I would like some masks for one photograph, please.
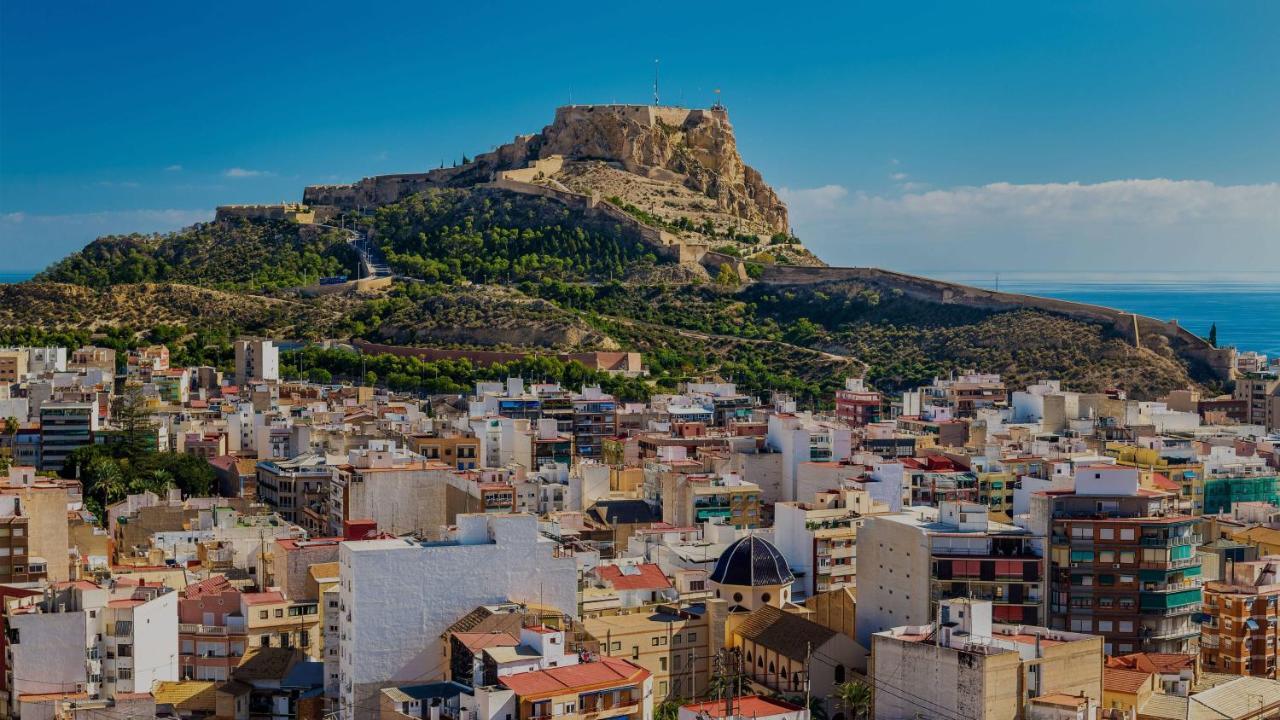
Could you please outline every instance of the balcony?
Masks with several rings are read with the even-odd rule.
[[[1164,561],[1143,561],[1138,566],[1143,569],[1155,569],[1160,570],[1183,569],[1191,567],[1197,567],[1201,565],[1201,560],[1197,555],[1189,558],[1175,559]]]
[[[1201,544],[1201,536],[1197,534],[1190,534],[1185,536],[1163,537],[1152,537],[1144,536],[1140,538],[1140,545],[1150,547],[1163,547],[1189,545],[1197,545]]]

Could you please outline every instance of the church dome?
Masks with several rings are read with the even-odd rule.
[[[722,585],[755,586],[772,586],[789,584],[795,579],[785,559],[775,546],[761,538],[750,535],[733,543],[721,554],[710,577],[711,581]]]

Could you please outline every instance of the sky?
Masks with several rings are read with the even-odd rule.
[[[847,2],[804,8],[766,3],[332,3],[84,2],[0,3],[0,272],[38,269],[105,233],[166,231],[211,218],[216,204],[299,200],[304,185],[423,170],[486,150],[547,125],[557,104],[650,101],[657,58],[662,102],[705,107],[720,88],[744,156],[789,203],[794,231],[827,262],[925,272],[1138,270],[1152,272],[1280,271],[1280,4],[1269,0],[1214,2]]]

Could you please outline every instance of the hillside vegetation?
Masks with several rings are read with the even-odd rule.
[[[35,280],[103,288],[119,284],[169,282],[255,292],[303,286],[317,282],[320,277],[356,273],[357,256],[341,231],[280,221],[231,220],[224,222],[198,224],[170,234],[107,236],[97,240],[42,272]]]
[[[409,276],[430,281],[517,282],[544,277],[586,279],[619,278],[636,267],[660,263],[658,257],[631,230],[617,223],[591,220],[557,202],[540,197],[480,189],[440,189],[420,193],[398,203],[379,208],[373,219],[373,231],[393,268]]]

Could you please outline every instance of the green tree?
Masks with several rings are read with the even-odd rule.
[[[119,453],[124,457],[135,460],[148,452],[154,451],[156,446],[156,426],[152,418],[152,412],[139,386],[128,386],[117,400],[113,414],[115,422],[121,428]]]
[[[3,425],[3,434],[7,437],[6,452],[0,456],[0,472],[6,472],[15,454],[16,448],[16,436],[21,426],[17,418],[12,416],[5,419]]]
[[[653,720],[677,720],[681,703],[677,700],[668,699],[661,702],[658,706],[654,708]]]
[[[1217,347],[1217,330],[1216,323],[1212,323],[1210,328],[1207,340],[1209,344],[1213,347]]]
[[[740,279],[729,263],[720,264],[715,280],[717,284],[728,287],[736,286],[740,283]]]
[[[869,716],[872,708],[872,692],[870,686],[860,680],[853,680],[842,684],[836,687],[833,696],[839,706],[843,709],[847,716],[847,720],[861,720]]]
[[[331,372],[323,368],[308,368],[308,378],[310,382],[327,385],[332,383],[333,380]]]

